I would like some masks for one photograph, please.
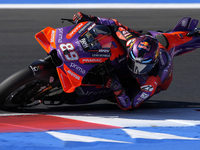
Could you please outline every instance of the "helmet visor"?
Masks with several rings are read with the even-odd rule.
[[[147,74],[151,71],[154,66],[155,66],[156,62],[154,63],[150,63],[140,62],[136,60],[132,59],[128,59],[128,65],[129,69],[133,72],[132,73],[139,75]]]

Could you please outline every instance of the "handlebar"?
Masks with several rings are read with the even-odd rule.
[[[71,24],[75,24],[76,23],[72,20],[74,19],[71,19],[61,18],[61,23],[65,23],[63,22],[66,21],[73,23]]]

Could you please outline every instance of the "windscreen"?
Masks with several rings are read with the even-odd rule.
[[[79,37],[79,40],[83,47],[86,51],[91,50],[108,49],[110,49],[111,45],[111,37],[112,39],[111,33],[108,27],[101,25],[97,25],[91,29],[90,30]]]

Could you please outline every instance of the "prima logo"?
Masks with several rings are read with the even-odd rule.
[[[87,73],[86,72],[84,69],[74,63],[71,62],[70,67],[75,69],[79,72],[83,74]]]
[[[58,29],[58,43],[62,43],[63,35],[63,28],[59,28],[61,29]]]

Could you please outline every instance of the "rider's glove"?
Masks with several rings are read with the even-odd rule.
[[[73,20],[76,24],[80,22],[87,21],[97,21],[97,17],[89,15],[84,14],[81,12],[77,12],[77,14],[74,14],[73,19]]]
[[[73,19],[73,20],[76,24],[80,22],[85,21],[88,19],[88,16],[80,12],[77,12],[77,14],[74,14]]]
[[[122,109],[125,110],[131,109],[132,108],[132,104],[130,98],[126,95],[125,91],[118,80],[118,78],[117,77],[112,75],[112,76],[108,81],[106,87],[112,89],[117,101],[118,106]]]

